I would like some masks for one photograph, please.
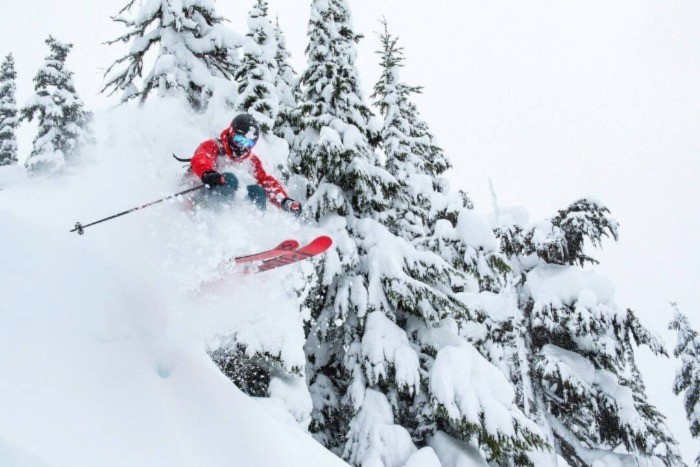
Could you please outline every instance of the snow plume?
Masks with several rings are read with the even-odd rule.
[[[184,96],[192,109],[202,111],[219,88],[229,89],[227,98],[232,99],[235,91],[227,81],[231,80],[238,65],[238,49],[243,43],[242,37],[223,25],[223,18],[214,11],[213,0],[148,0],[135,12],[131,11],[136,0],[128,0],[127,4],[113,19],[130,30],[108,44],[123,42],[130,44],[128,52],[109,67],[105,75],[105,84],[102,90],[110,93],[120,92],[122,103],[135,98],[144,103],[152,91],[157,89],[160,96]],[[147,75],[142,77],[145,55],[157,43],[158,51],[155,61]],[[142,78],[142,84],[136,81]]]
[[[502,355],[501,363],[516,388],[516,398],[529,417],[541,425],[556,453],[572,465],[623,458],[622,465],[634,462],[660,462],[666,465],[683,465],[676,441],[665,426],[665,419],[647,399],[645,387],[635,360],[635,347],[645,345],[658,355],[667,355],[660,339],[642,325],[632,310],[624,310],[615,303],[613,284],[595,272],[580,268],[585,263],[596,263],[583,249],[586,243],[599,247],[603,236],[617,237],[617,224],[603,205],[593,200],[579,200],[546,221],[527,225],[498,221],[496,232],[509,259],[514,276],[512,282],[520,312],[504,319],[495,319],[490,330],[490,355]]]
[[[73,82],[73,73],[65,68],[65,61],[73,44],[62,43],[50,35],[46,42],[51,52],[45,59],[44,65],[38,72],[34,79],[35,93],[21,110],[21,119],[31,121],[36,118],[38,122],[38,133],[33,142],[33,148],[25,164],[30,173],[55,173],[61,171],[65,164],[76,164],[82,149],[93,142],[91,126],[92,114],[86,110],[75,89]]]
[[[188,212],[186,199],[175,199],[86,229],[83,236],[67,232],[77,219],[87,223],[181,190],[180,182],[186,169],[171,158],[172,153],[188,158],[201,141],[216,136],[230,120],[189,113],[187,104],[178,99],[151,99],[141,107],[123,106],[95,116],[95,157],[57,177],[29,179],[14,175],[16,167],[0,167],[3,238],[13,247],[0,250],[0,374],[0,465],[13,458],[31,465],[252,465],[327,466],[344,464],[304,432],[313,405],[305,382],[304,325],[297,300],[286,282],[294,267],[254,276],[221,272],[218,267],[224,259],[268,248],[291,236],[303,242],[319,234],[314,227],[302,227],[294,218],[271,207],[262,214],[239,196],[230,206],[205,203],[198,209]],[[230,341],[246,349],[243,358],[252,372],[239,373],[241,380],[258,384],[260,398],[250,398],[238,390],[209,356]],[[288,154],[270,154],[285,146],[261,142],[258,151],[268,169],[276,171],[267,159],[285,159]],[[263,375],[257,380],[252,370],[260,368]],[[274,450],[264,443],[274,439]]]

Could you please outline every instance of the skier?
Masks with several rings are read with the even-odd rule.
[[[267,200],[280,208],[297,216],[301,213],[302,204],[290,198],[278,180],[264,170],[261,160],[252,151],[259,137],[260,129],[256,120],[250,114],[240,114],[235,117],[229,127],[222,131],[219,138],[208,140],[200,144],[190,162],[190,171],[200,179],[213,192],[225,196],[233,196],[239,187],[239,178],[247,186],[247,198],[264,211]]]

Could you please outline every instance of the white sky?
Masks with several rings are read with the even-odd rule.
[[[673,335],[664,330],[672,314],[667,302],[674,300],[700,329],[700,300],[695,288],[700,281],[699,216],[700,187],[700,3],[689,0],[534,0],[517,2],[500,0],[351,0],[357,30],[366,36],[359,46],[359,68],[368,97],[378,74],[375,54],[380,15],[385,15],[406,50],[405,80],[426,87],[417,104],[455,166],[449,176],[455,186],[469,191],[479,210],[491,210],[488,177],[493,180],[501,205],[525,205],[534,219],[549,215],[580,196],[594,196],[608,205],[621,224],[621,242],[605,244],[600,270],[616,283],[619,303],[637,310],[646,324],[669,340]],[[18,67],[18,100],[22,103],[31,94],[31,80],[46,52],[43,40],[49,32],[76,45],[69,60],[81,97],[93,109],[115,102],[99,94],[103,71],[124,49],[100,45],[123,31],[108,18],[119,10],[126,0],[78,1],[23,0],[6,5],[0,18],[0,55],[13,51]],[[651,397],[668,416],[688,462],[698,453],[698,441],[690,439],[680,400],[670,393],[675,362],[653,360],[643,351],[642,364]],[[279,13],[297,71],[305,65],[306,31],[310,0],[270,0],[272,13]],[[217,1],[216,6],[238,32],[245,32],[245,15],[253,0]],[[26,124],[20,136],[21,152],[28,153],[32,130]]]

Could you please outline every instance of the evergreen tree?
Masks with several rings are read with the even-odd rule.
[[[248,112],[257,119],[264,134],[268,134],[272,129],[277,119],[280,98],[276,86],[278,72],[276,58],[278,47],[275,38],[275,29],[268,16],[268,0],[257,0],[249,14],[248,21],[249,30],[243,47],[244,53],[242,62],[235,74],[235,78],[238,83],[238,96],[235,103],[236,110]]]
[[[672,391],[677,395],[684,391],[684,404],[692,436],[700,438],[700,335],[693,329],[687,317],[679,311],[674,302],[675,315],[668,328],[677,331],[677,343],[673,354],[681,360],[682,365],[677,371]],[[696,465],[700,465],[700,453],[695,460]]]
[[[627,457],[659,458],[665,465],[683,465],[676,442],[665,425],[664,417],[648,402],[644,385],[634,360],[634,346],[647,345],[656,355],[666,355],[659,340],[643,327],[631,310],[622,310],[613,302],[613,285],[593,271],[584,271],[580,265],[597,262],[584,252],[584,242],[600,246],[603,236],[617,237],[617,223],[610,217],[608,209],[596,202],[583,199],[574,203],[550,219],[531,226],[510,225],[497,229],[504,250],[512,260],[512,266],[520,283],[517,288],[521,319],[495,330],[512,338],[507,345],[521,350],[510,374],[514,381],[521,406],[544,429],[557,452],[571,465],[588,465],[607,457],[625,457],[617,453],[620,446],[627,450]],[[503,343],[501,336],[493,340]]]
[[[424,122],[420,120],[418,110],[410,98],[412,94],[422,92],[419,86],[411,86],[399,81],[399,74],[404,62],[403,48],[398,46],[398,38],[390,35],[386,20],[381,20],[384,30],[380,35],[382,48],[377,52],[381,58],[382,75],[374,88],[373,97],[384,119],[384,123],[381,134],[381,139],[386,158],[386,169],[395,176],[401,187],[397,195],[391,200],[396,212],[400,213],[398,218],[388,218],[383,220],[395,234],[405,236],[409,240],[426,236],[428,232],[427,228],[433,220],[425,216],[435,215],[435,194],[444,192],[446,187],[437,183],[437,177],[446,171],[450,166],[441,149],[436,144],[432,135]]]
[[[18,113],[15,96],[16,86],[16,73],[12,54],[8,54],[0,66],[0,166],[11,165],[17,163],[17,149],[16,132],[19,122]]]
[[[422,92],[421,88],[403,83],[399,79],[404,60],[403,50],[398,44],[398,39],[389,33],[387,23],[383,20],[383,31],[380,35],[382,48],[377,52],[381,58],[382,75],[374,88],[373,97],[384,119],[381,138],[386,160],[386,168],[399,182],[400,188],[392,200],[392,209],[381,213],[381,219],[395,234],[412,241],[418,239],[423,248],[439,254],[454,267],[467,273],[478,280],[479,286],[474,292],[486,290],[496,291],[505,284],[505,276],[509,269],[506,258],[498,253],[499,245],[485,220],[471,212],[472,204],[465,193],[452,193],[446,180],[440,177],[451,166],[427,125],[420,117],[417,107],[410,99],[411,95]],[[485,234],[486,240],[473,235],[477,231]]]
[[[21,111],[21,118],[30,121],[37,117],[38,125],[38,133],[33,142],[33,148],[26,163],[27,168],[32,172],[54,172],[61,169],[65,163],[75,162],[82,148],[93,141],[90,125],[92,120],[92,114],[86,110],[74,87],[73,80],[73,73],[66,68],[65,61],[73,44],[63,43],[50,36],[45,42],[50,47],[50,53],[45,59],[45,63],[34,78],[35,94]]]
[[[277,45],[277,50],[275,55],[275,59],[277,66],[277,74],[275,83],[279,100],[279,110],[274,128],[275,135],[286,140],[291,148],[293,148],[295,135],[299,132],[299,126],[294,117],[294,111],[300,96],[300,92],[297,75],[290,63],[290,54],[286,46],[286,39],[277,19],[275,26],[274,35]]]
[[[107,43],[130,42],[130,51],[110,66],[105,75],[106,81],[103,91],[109,91],[109,95],[120,91],[122,103],[136,97],[142,104],[151,92],[157,89],[160,95],[185,96],[193,110],[201,110],[205,108],[217,85],[217,78],[231,80],[237,65],[237,49],[241,44],[241,38],[223,26],[223,18],[215,12],[212,0],[183,0],[179,1],[159,0],[144,2],[136,14],[128,16],[136,0],[130,0],[113,20],[126,26],[130,31]],[[158,45],[158,52],[154,66],[143,79],[141,90],[134,81],[142,77],[144,56],[154,45]]]
[[[315,0],[312,5],[307,53],[308,66],[301,78],[302,98],[296,115],[303,127],[297,140],[299,149],[292,157],[292,170],[308,180],[308,213],[334,235],[334,247],[317,264],[317,280],[304,303],[311,317],[307,341],[307,370],[314,406],[310,429],[317,439],[354,465],[404,465],[419,448],[432,444],[436,437],[447,435],[469,443],[477,443],[490,459],[498,460],[541,444],[536,427],[516,408],[505,378],[460,335],[460,326],[476,318],[453,291],[453,281],[463,281],[462,275],[432,251],[420,251],[417,247],[382,224],[387,219],[397,219],[401,214],[382,215],[403,206],[392,202],[401,190],[411,189],[382,167],[369,142],[378,135],[370,124],[371,112],[363,102],[355,65],[355,43],[361,38],[353,32],[346,0]],[[503,389],[493,394],[491,384]]]
[[[345,1],[335,0],[329,2],[313,0],[308,31],[309,44],[306,50],[308,65],[301,77],[302,95],[295,117],[301,124],[297,151],[292,152],[290,163],[293,172],[307,179],[309,200],[307,206],[310,215],[333,231],[334,245],[318,266],[317,281],[308,293],[306,302],[311,318],[307,341],[307,370],[314,407],[310,429],[319,441],[339,455],[343,454],[351,422],[361,406],[366,387],[360,354],[356,351],[361,345],[360,329],[366,317],[368,294],[366,280],[363,274],[359,249],[353,234],[359,219],[369,217],[375,210],[384,208],[396,184],[387,173],[372,164],[373,152],[367,140],[367,128],[371,112],[361,99],[358,74],[355,68],[355,44],[360,38],[350,27],[350,15]],[[382,402],[382,394],[374,398]]]

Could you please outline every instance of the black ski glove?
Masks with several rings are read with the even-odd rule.
[[[299,217],[301,213],[302,207],[300,203],[290,198],[286,198],[282,200],[280,205],[283,210],[291,213],[297,217]]]
[[[201,180],[203,184],[207,185],[208,188],[212,189],[216,187],[224,185],[226,183],[224,178],[221,174],[214,170],[210,170],[203,173],[201,177]]]

